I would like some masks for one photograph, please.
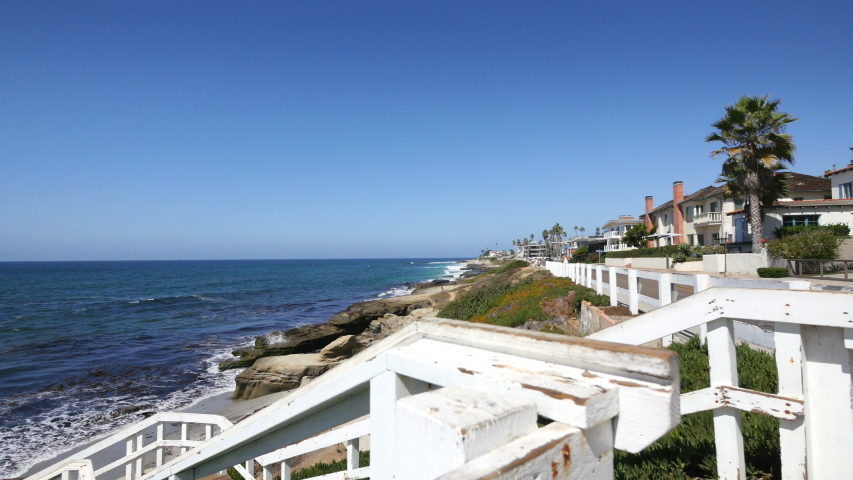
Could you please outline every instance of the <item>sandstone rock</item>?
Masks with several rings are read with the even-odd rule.
[[[353,335],[347,335],[338,338],[322,349],[317,358],[321,362],[327,363],[332,362],[339,362],[352,356],[361,346]]]
[[[232,368],[248,367],[253,365],[257,359],[267,357],[313,352],[318,350],[337,338],[344,335],[344,331],[332,325],[326,324],[317,324],[299,327],[284,331],[275,332],[256,338],[256,348],[239,351],[241,357],[237,360],[227,360],[219,364],[220,371]],[[284,342],[267,345],[268,338],[286,338]]]
[[[336,364],[318,362],[316,354],[296,354],[291,355],[260,358],[250,367],[236,377],[236,388],[232,399],[250,399],[277,392],[294,389],[300,386],[306,377],[314,378],[320,375]]]

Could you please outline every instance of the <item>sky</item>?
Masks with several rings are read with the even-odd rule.
[[[589,232],[621,214],[643,214],[645,195],[653,195],[657,205],[671,199],[673,181],[683,180],[686,194],[712,184],[721,168],[704,139],[727,106],[746,94],[782,98],[781,109],[801,119],[788,127],[798,147],[794,171],[815,175],[850,161],[853,142],[853,2],[765,2],[375,1],[6,1],[0,2],[0,261],[328,258],[471,257],[486,248],[510,249],[512,241],[561,223],[567,231],[583,226]]]

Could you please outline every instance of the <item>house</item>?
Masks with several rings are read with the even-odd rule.
[[[547,257],[547,249],[545,244],[539,243],[529,243],[527,244],[522,244],[517,246],[518,251],[517,256],[526,258]]]
[[[829,179],[831,186],[831,198],[840,200],[853,198],[853,162],[848,166],[838,169],[834,169],[825,173],[824,176]]]
[[[650,229],[656,226],[658,236],[649,246],[675,245],[684,243],[703,246],[718,245],[727,239],[725,232],[731,231],[731,222],[723,214],[742,207],[743,203],[733,199],[725,199],[725,186],[707,186],[685,197],[682,181],[675,181],[673,185],[673,199],[654,209],[654,200],[652,196],[645,197],[646,213],[640,217],[645,220],[646,228]]]
[[[832,198],[839,192],[844,190],[829,179],[793,172],[789,172],[789,196],[781,199],[774,205],[763,208],[764,216],[762,227],[764,238],[771,240],[775,238],[774,231],[783,226],[810,225],[823,225],[833,223],[847,223],[853,225],[853,199]],[[732,232],[733,236],[729,249],[741,252],[751,252],[752,231],[746,217],[747,213],[743,208],[728,212],[733,228]],[[835,182],[840,182],[847,178],[839,175]],[[836,172],[827,172],[826,176],[831,176]],[[853,174],[853,165],[849,169]]]
[[[605,239],[606,243],[603,249],[606,252],[629,250],[633,248],[623,243],[622,238],[627,230],[635,225],[643,223],[643,220],[635,218],[629,215],[621,215],[615,220],[610,220],[603,225],[601,232],[602,237]]]

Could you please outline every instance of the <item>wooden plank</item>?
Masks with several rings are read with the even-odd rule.
[[[712,410],[724,407],[731,407],[739,410],[766,415],[785,420],[795,420],[802,419],[804,412],[804,406],[802,400],[728,386],[718,386],[683,394],[681,400],[681,414],[685,415],[702,411]]]
[[[498,327],[451,321],[424,323],[425,337],[441,339],[445,328],[465,331],[471,334],[462,335],[456,332],[456,342],[464,340],[467,345],[479,349],[512,355],[517,369],[525,357],[545,362],[537,365],[537,372],[555,376],[562,375],[554,366],[572,367],[581,364],[572,376],[580,375],[587,384],[607,388],[618,387],[619,420],[616,425],[616,447],[634,453],[643,449],[675,427],[680,421],[679,398],[679,380],[677,366],[670,370],[662,363],[660,373],[669,372],[676,377],[665,380],[657,376],[645,376],[634,373],[649,365],[649,359],[642,356],[627,355],[619,358],[630,368],[618,373],[609,373],[617,370],[617,361],[606,362],[605,357],[618,353],[612,352],[595,355],[576,347],[583,339],[551,334],[524,335],[517,339],[506,335],[506,331],[513,333],[519,331]],[[599,365],[592,368],[582,360],[588,355],[606,363],[606,367]],[[655,355],[663,354],[667,357],[675,352],[643,348],[641,352],[648,352]],[[612,345],[595,343],[593,347],[608,348]],[[553,336],[560,342],[545,342]]]
[[[741,412],[735,408],[726,407],[713,410],[713,416],[718,476],[722,479],[746,479],[746,468],[743,448],[742,423]],[[737,366],[733,326],[733,321],[729,319],[719,319],[708,323],[708,345],[710,369],[710,382],[712,387],[727,386],[738,386]]]
[[[800,325],[780,322],[774,325],[774,331],[775,357],[778,375],[778,394],[803,400],[802,365],[802,346]],[[806,477],[806,436],[804,418],[800,418],[793,420],[780,420],[780,441],[782,470],[781,475],[783,480],[800,480]]]
[[[612,428],[609,421],[593,429],[585,431],[559,423],[552,423],[469,462],[455,470],[442,476],[437,480],[486,480],[546,479],[597,480],[608,480],[613,478],[613,450]]]
[[[686,393],[681,395],[681,415],[686,415],[698,412],[712,410],[723,406],[723,402],[722,395],[718,387],[713,387]]]
[[[598,332],[586,338],[637,345],[720,318],[727,318],[769,322],[782,322],[808,325],[846,327],[853,324],[853,294],[842,292],[717,288],[712,288],[647,313],[632,320]]]
[[[544,417],[583,428],[588,428],[615,417],[619,412],[619,408],[616,385],[602,386],[589,384],[583,374],[584,370],[488,351],[425,339],[395,352],[389,352],[386,362],[389,369],[402,375],[418,378],[436,385],[447,387],[469,384],[489,386],[498,390],[508,391],[529,398],[537,404],[538,413]]]
[[[848,450],[853,443],[853,410],[851,410],[851,370],[850,355],[844,344],[843,329],[801,325],[803,348],[803,374],[805,401],[805,414],[807,449],[807,466],[808,478],[819,479],[833,479],[848,478],[853,470],[853,457]]]
[[[677,354],[671,351],[592,340],[588,337],[584,338],[502,327],[491,325],[436,318],[428,318],[413,323],[424,338],[537,360],[589,370],[598,373],[606,373],[630,377],[646,381],[656,381],[663,385],[668,385],[679,376]],[[648,314],[602,331],[607,331],[643,318]]]
[[[330,446],[340,444],[370,434],[370,418],[339,427],[299,442],[258,457],[256,458],[260,465],[268,465],[280,462],[290,458]]]

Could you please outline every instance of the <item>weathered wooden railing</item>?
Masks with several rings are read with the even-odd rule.
[[[853,342],[853,293],[727,288],[716,287],[705,290],[677,302],[593,334],[589,338],[629,344],[641,344],[696,326],[706,325],[710,365],[710,388],[682,395],[681,414],[713,410],[718,472],[721,479],[746,479],[740,410],[768,415],[780,419],[782,479],[829,479],[852,478],[853,458],[848,451],[853,442],[853,414],[851,392],[851,350]],[[776,395],[740,389],[736,364],[734,320],[757,321],[773,325],[779,390]]]
[[[233,466],[245,477],[254,478],[254,461],[263,465],[263,478],[270,479],[273,465],[282,462],[285,479],[293,456],[340,442],[349,442],[350,471],[336,478],[356,478],[425,480],[429,479],[522,478],[609,479],[613,477],[613,448],[639,452],[676,426],[680,422],[678,361],[674,352],[543,333],[440,319],[422,319],[371,347],[307,385],[296,390],[270,406],[197,446],[182,442],[169,445],[193,449],[142,475],[141,480],[195,480]],[[371,466],[357,466],[357,437],[370,432]],[[133,464],[137,457],[125,456],[120,460]],[[369,422],[356,421],[369,414]],[[134,451],[140,454],[151,445]]]
[[[74,480],[68,476],[75,472],[79,476],[79,480],[94,480],[99,477],[105,478],[108,473],[124,467],[124,480],[141,479],[146,468],[153,469],[199,445],[232,426],[231,422],[222,416],[205,414],[164,412],[156,414],[109,437],[73,455],[74,459],[64,461],[66,466],[62,467],[54,465],[31,476],[27,480],[47,480],[59,477],[63,480]],[[202,438],[194,441],[191,434],[194,429],[203,429],[203,433],[199,431],[196,436]],[[115,453],[110,457],[103,452],[121,452],[125,454]],[[102,464],[92,465],[94,457]],[[170,427],[170,432],[166,432],[166,426]],[[146,438],[151,440],[146,445]]]

